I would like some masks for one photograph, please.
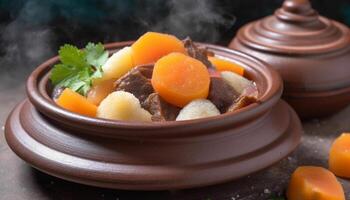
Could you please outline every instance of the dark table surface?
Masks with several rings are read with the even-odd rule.
[[[300,145],[294,153],[277,164],[265,170],[247,177],[224,184],[195,189],[175,191],[146,192],[138,191],[123,191],[97,188],[69,182],[45,174],[34,169],[17,157],[8,146],[4,137],[4,125],[7,115],[16,104],[25,98],[24,85],[23,81],[17,81],[6,76],[0,76],[0,125],[1,129],[0,133],[0,200],[36,200],[59,199],[65,200],[76,199],[105,199],[124,200],[135,199],[139,200],[150,199],[154,200],[161,199],[180,199],[185,200],[189,199],[214,200],[219,200],[223,199],[232,200],[252,200],[269,199],[273,196],[279,196],[284,194],[291,174],[297,166],[304,165],[314,165],[327,167],[328,151],[332,141],[341,133],[346,131],[350,131],[350,107],[330,117],[319,120],[313,120],[303,123],[305,132]],[[347,199],[350,199],[350,181],[339,179],[345,189]]]

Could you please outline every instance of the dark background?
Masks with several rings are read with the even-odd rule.
[[[106,43],[110,42],[135,39],[145,32],[151,30],[171,33],[181,37],[189,36],[198,41],[214,43],[226,45],[242,25],[253,20],[269,15],[282,4],[283,0],[222,0],[218,1],[212,0],[139,0],[0,0],[0,78],[11,79],[14,83],[22,83],[31,70],[46,59],[56,54],[58,47],[66,42],[82,47],[89,41]],[[313,5],[321,14],[350,25],[350,0],[313,0]]]

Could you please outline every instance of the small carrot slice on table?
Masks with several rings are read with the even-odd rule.
[[[287,199],[290,200],[345,200],[344,190],[341,185],[337,180],[334,174],[326,169],[319,167],[308,166],[304,166],[296,169],[291,178],[287,192]]]
[[[91,117],[95,117],[96,115],[97,110],[97,106],[90,102],[83,96],[75,92],[68,88],[64,89],[64,90],[56,101],[57,104],[63,108],[69,111],[84,115],[90,116]]]
[[[329,169],[336,175],[341,177],[350,178],[350,134],[348,133],[344,133],[334,141],[330,150],[329,159]]]
[[[152,32],[148,32],[143,35],[131,46],[133,54],[133,59],[135,66],[145,64],[154,63],[160,58],[168,54],[173,52],[177,52],[185,54],[186,50],[182,41],[175,37],[176,36],[160,33]]]
[[[151,81],[152,85],[155,90],[163,99],[172,104],[179,107],[183,107],[191,101],[196,99],[207,98],[209,90],[210,78],[209,73],[205,65],[200,61],[180,53],[172,53],[163,57],[156,62],[153,73]]]
[[[208,57],[209,61],[213,64],[218,71],[229,71],[233,72],[242,76],[244,75],[244,68],[241,66],[235,63],[231,62],[230,61],[215,57]]]

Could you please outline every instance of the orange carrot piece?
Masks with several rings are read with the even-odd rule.
[[[213,64],[218,71],[230,71],[238,74],[242,76],[244,75],[244,68],[241,66],[235,63],[231,62],[227,60],[222,59],[215,57],[208,57],[209,61]]]
[[[186,50],[183,43],[179,39],[174,36],[166,34],[159,33],[153,32],[147,32],[136,41],[132,46],[133,55],[133,59],[135,66],[145,64],[154,63],[160,58],[168,54],[173,52],[186,53]]]
[[[180,53],[172,53],[163,57],[156,62],[153,73],[151,82],[153,87],[158,94],[164,99],[168,102],[174,105],[179,107],[183,107],[191,101],[197,99],[203,98],[207,98],[209,90],[210,78],[209,73],[205,65],[201,62],[195,59]]]
[[[344,133],[334,141],[330,150],[329,159],[329,169],[336,175],[341,177],[350,178],[350,134],[348,133]]]
[[[308,166],[304,166],[296,169],[291,178],[287,192],[287,199],[290,200],[345,200],[344,190],[341,185],[337,180],[334,174],[326,169],[319,167]]]
[[[97,106],[88,101],[85,97],[75,92],[68,88],[66,88],[61,94],[57,100],[56,101],[57,104],[63,108],[69,111],[84,115],[90,116],[91,117],[95,117],[96,115],[97,110]]]

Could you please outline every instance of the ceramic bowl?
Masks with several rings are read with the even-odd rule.
[[[246,76],[256,82],[260,94],[258,103],[252,104],[238,111],[208,118],[177,122],[146,123],[115,121],[88,117],[69,112],[57,106],[50,97],[51,89],[48,78],[51,67],[59,61],[57,57],[50,59],[39,66],[29,77],[26,85],[28,98],[19,104],[13,111],[8,118],[5,129],[6,139],[9,145],[16,154],[35,168],[57,177],[76,182],[101,187],[134,190],[156,190],[179,189],[210,185],[235,179],[252,173],[265,168],[282,159],[295,149],[300,140],[302,130],[300,122],[294,111],[284,102],[280,100],[282,89],[282,82],[280,76],[275,71],[256,59],[239,52],[222,47],[202,43],[218,56],[238,63],[246,68]],[[105,45],[111,53],[132,43],[124,42]]]

